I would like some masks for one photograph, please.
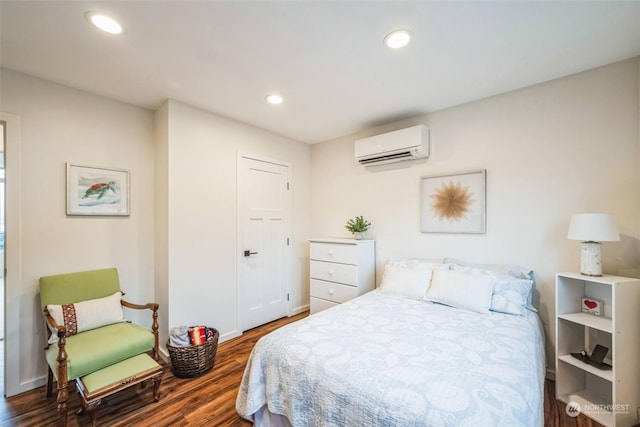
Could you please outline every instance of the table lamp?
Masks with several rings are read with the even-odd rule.
[[[618,241],[620,240],[618,231],[614,216],[610,214],[596,213],[590,213],[586,214],[573,214],[571,220],[567,238],[573,240],[581,240],[581,263],[580,274],[590,276],[602,276],[601,247],[600,242],[607,241]]]

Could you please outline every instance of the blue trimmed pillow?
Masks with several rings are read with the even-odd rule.
[[[466,267],[470,267],[482,270],[508,275],[516,278],[533,280],[533,270],[522,266],[507,264],[484,264],[474,263],[458,259],[446,257],[444,261],[446,263]]]
[[[528,279],[518,278],[492,271],[468,266],[452,265],[451,269],[455,271],[461,271],[469,273],[476,276],[490,276],[495,279],[494,283],[490,311],[526,316],[526,310],[537,311],[530,303],[533,289],[533,281]]]
[[[449,269],[449,265],[443,263],[443,258],[435,259],[409,258],[403,258],[401,259],[392,259],[387,262],[387,265],[390,265],[398,267],[409,268],[432,269],[432,268]]]

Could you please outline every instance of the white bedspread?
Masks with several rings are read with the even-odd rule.
[[[236,404],[239,415],[249,419],[266,404],[270,412],[283,415],[296,426],[543,426],[544,347],[543,332],[537,315],[530,312],[527,317],[495,313],[486,315],[373,291],[360,297],[281,328],[260,339],[253,350],[245,371]]]

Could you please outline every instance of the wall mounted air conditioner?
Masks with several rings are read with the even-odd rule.
[[[407,160],[411,160],[428,157],[429,155],[429,129],[425,124],[415,126],[370,137],[361,139],[355,141],[355,157],[356,161],[365,166],[374,166]]]

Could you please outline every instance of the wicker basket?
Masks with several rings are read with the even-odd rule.
[[[214,333],[213,338],[200,345],[185,347],[179,347],[171,346],[168,340],[167,346],[170,356],[174,374],[176,377],[187,378],[196,377],[204,374],[214,367],[215,359],[219,336],[219,331],[214,328],[210,328]]]

